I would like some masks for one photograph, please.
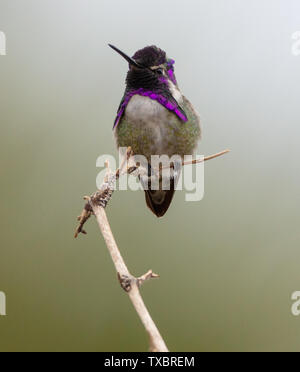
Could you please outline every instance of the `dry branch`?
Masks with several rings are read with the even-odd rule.
[[[122,256],[112,233],[105,209],[115,189],[117,180],[125,173],[130,174],[136,170],[136,167],[128,168],[127,164],[129,159],[133,154],[129,147],[127,153],[119,169],[114,173],[110,171],[108,162],[106,163],[107,173],[101,188],[90,197],[83,197],[87,202],[81,214],[78,218],[79,224],[76,229],[75,238],[81,233],[86,234],[86,231],[82,228],[91,215],[95,216],[101,232],[103,236],[116,270],[121,286],[127,293],[149,336],[150,340],[150,350],[158,352],[167,352],[168,349],[159,331],[149,313],[140,294],[139,289],[144,282],[153,278],[160,277],[150,270],[145,274],[137,278],[131,275]],[[183,165],[196,164],[222,155],[230,151],[228,149],[217,154],[198,160],[194,160],[190,162],[183,163]]]

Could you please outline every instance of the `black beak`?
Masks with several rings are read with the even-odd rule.
[[[144,66],[138,63],[132,58],[127,55],[116,47],[110,44],[108,44],[109,46],[124,58],[129,64],[138,68],[145,68]]]

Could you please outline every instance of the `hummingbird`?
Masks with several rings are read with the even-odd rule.
[[[159,186],[151,190],[151,164],[145,177],[141,177],[140,180],[145,191],[146,203],[152,212],[158,217],[164,216],[172,202],[177,182],[179,177],[183,159],[185,155],[194,155],[201,136],[200,119],[199,115],[187,98],[181,93],[175,76],[174,67],[175,61],[167,56],[166,52],[156,46],[152,45],[139,50],[131,57],[109,43],[111,48],[124,58],[129,63],[129,69],[127,73],[125,92],[119,106],[113,128],[116,141],[118,147],[131,147],[133,153],[144,156],[150,164],[152,155],[178,156],[177,164],[173,164],[174,172],[169,176],[170,186],[167,190]]]

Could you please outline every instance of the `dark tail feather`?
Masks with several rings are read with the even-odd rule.
[[[149,208],[157,217],[161,217],[164,216],[167,211],[168,210],[173,198],[175,191],[174,183],[174,179],[171,179],[171,181],[170,190],[161,190],[155,191],[149,190],[145,191],[146,203]]]

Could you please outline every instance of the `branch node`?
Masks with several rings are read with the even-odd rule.
[[[146,281],[150,280],[151,279],[159,278],[160,276],[157,274],[156,274],[152,272],[154,271],[150,270],[145,274],[143,275],[138,278],[136,278],[136,282],[139,288],[140,288],[142,284]]]
[[[108,181],[108,182],[104,184],[100,190],[96,192],[91,196],[91,200],[90,203],[94,205],[103,207],[105,209],[113,194],[114,190],[115,189],[110,186],[110,181]]]
[[[75,232],[75,238],[77,238],[80,233],[85,234],[86,236],[87,232],[83,229],[83,227],[86,222],[90,217],[93,213],[92,207],[91,206],[89,202],[87,203],[86,203],[84,208],[80,216],[79,215],[77,219],[79,222],[79,224]]]
[[[127,275],[121,275],[118,271],[117,276],[118,274],[118,279],[123,290],[128,293],[131,290],[132,286],[132,278]]]

